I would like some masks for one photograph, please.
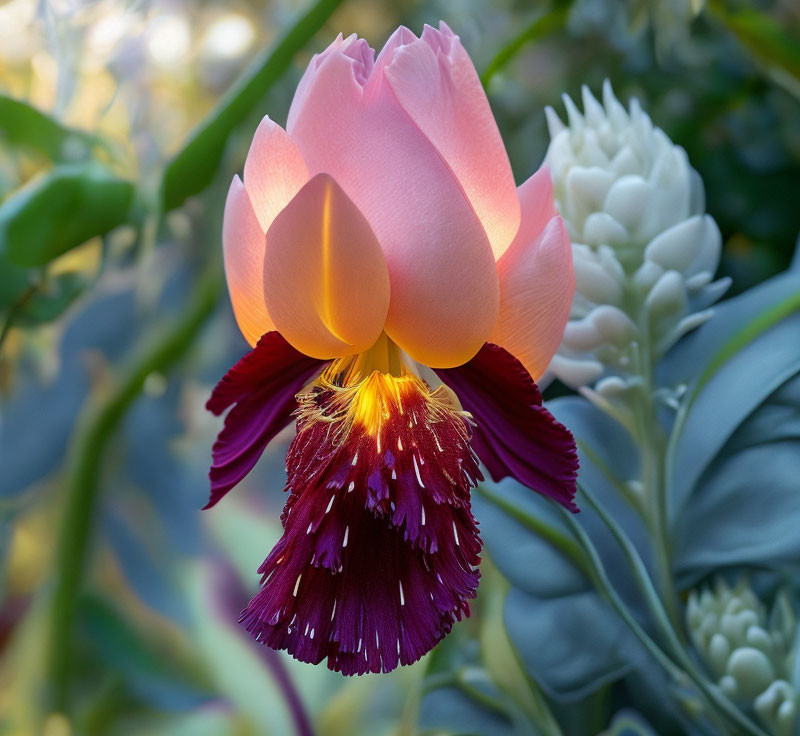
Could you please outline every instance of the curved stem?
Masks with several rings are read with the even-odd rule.
[[[69,710],[69,694],[73,663],[72,632],[99,487],[100,471],[105,449],[128,409],[140,393],[148,376],[155,371],[162,372],[182,358],[194,342],[194,338],[213,311],[222,287],[221,275],[215,268],[200,279],[191,298],[187,311],[147,349],[126,376],[108,395],[91,409],[72,448],[72,466],[66,489],[65,507],[57,541],[53,592],[49,604],[49,639],[46,678],[48,707],[53,711],[64,712]]]
[[[596,497],[589,490],[584,484],[579,483],[578,487],[584,497],[610,531],[622,549],[634,575],[635,579],[653,617],[673,650],[673,654],[680,655],[683,651],[683,646],[673,627],[672,623],[642,560],[630,539]]]
[[[673,655],[679,662],[679,666],[665,653],[636,620],[611,584],[597,550],[586,532],[573,516],[564,510],[560,509],[565,519],[577,537],[592,566],[594,573],[592,579],[599,592],[606,598],[632,630],[639,640],[672,677],[679,682],[687,675],[713,706],[743,733],[753,736],[768,736],[765,732],[740,711],[710,682],[698,670],[672,631],[672,645],[675,649]],[[642,563],[631,546],[627,551],[633,550],[634,559]],[[644,576],[649,580],[644,571]]]
[[[490,62],[481,76],[481,82],[485,90],[488,88],[494,76],[501,70],[529,44],[563,28],[573,0],[556,0],[551,7],[540,14],[520,33],[505,45],[501,49]]]

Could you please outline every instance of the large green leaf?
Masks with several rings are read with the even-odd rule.
[[[642,651],[628,627],[606,601],[600,597],[583,568],[584,564],[576,541],[552,503],[517,483],[507,479],[499,483],[487,483],[473,494],[473,505],[489,555],[512,585],[504,606],[504,624],[524,670],[555,700],[571,703],[587,696],[601,686],[624,676],[635,662],[641,661]]]
[[[40,267],[95,236],[101,236],[127,221],[134,197],[134,185],[118,177],[96,164],[58,166],[29,184],[4,201],[0,208],[0,255],[15,265],[25,267]]]
[[[775,390],[800,369],[800,343],[796,338],[800,324],[800,273],[789,271],[718,305],[712,318],[665,357],[659,369],[662,381],[674,384],[685,382],[688,386],[686,398],[671,435],[668,462],[670,516],[673,520],[678,518],[705,470],[741,423]]]
[[[739,426],[699,481],[675,526],[676,573],[682,586],[688,586],[711,571],[726,567],[743,566],[797,571],[800,566],[800,537],[795,533],[800,517],[800,497],[797,481],[800,476],[800,375],[796,375],[770,396]]]
[[[66,127],[26,102],[0,94],[0,138],[9,144],[22,145],[39,152],[56,161],[74,161],[85,158],[96,139],[87,133]]]
[[[252,66],[224,97],[212,112],[191,135],[188,141],[167,166],[162,183],[162,198],[164,210],[169,211],[179,206],[189,197],[203,190],[212,180],[220,164],[228,138],[232,132],[256,107],[273,84],[278,81],[290,65],[295,54],[304,47],[343,0],[318,0],[311,7],[282,38],[273,49],[257,59]]]

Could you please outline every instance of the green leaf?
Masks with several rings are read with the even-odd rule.
[[[175,709],[192,709],[208,698],[208,690],[195,661],[181,659],[182,652],[177,648],[166,656],[156,643],[146,637],[125,618],[122,611],[97,595],[87,593],[80,600],[80,612],[83,632],[104,668],[119,673],[132,691],[145,701],[157,707]]]
[[[36,290],[15,317],[14,322],[16,326],[29,327],[53,321],[63,314],[67,309],[83,291],[87,283],[85,278],[77,273],[64,273],[50,279],[44,288]]]
[[[750,53],[754,59],[775,75],[776,81],[783,83],[796,95],[800,94],[800,38],[791,34],[776,20],[765,13],[753,8],[742,7],[735,10],[727,8],[724,2],[717,0],[709,3],[709,10],[738,40]]]
[[[0,311],[4,311],[14,306],[25,293],[31,285],[32,281],[30,273],[26,270],[12,264],[0,254]]]
[[[228,138],[236,127],[242,123],[289,67],[295,54],[302,49],[327,20],[343,0],[318,0],[283,37],[273,49],[258,58],[224,97],[212,112],[191,135],[184,147],[167,166],[162,183],[162,199],[164,210],[169,211],[179,206],[189,197],[201,191],[210,184],[220,164]]]
[[[556,0],[551,7],[540,14],[516,36],[503,46],[490,62],[481,76],[481,84],[487,90],[492,79],[501,70],[527,46],[564,28],[572,0]]]
[[[4,201],[0,208],[0,255],[15,265],[25,267],[40,267],[95,236],[102,236],[126,221],[134,198],[134,187],[131,182],[120,179],[96,164],[59,166],[29,184]]]
[[[75,161],[86,157],[96,140],[90,135],[84,132],[66,127],[29,104],[23,101],[0,94],[0,139],[9,144],[22,145],[39,152],[55,161]]]

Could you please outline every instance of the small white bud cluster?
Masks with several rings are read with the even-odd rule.
[[[558,353],[551,363],[550,372],[575,389],[602,379],[596,386],[598,393],[615,397],[625,390],[645,359],[652,365],[675,341],[710,317],[708,307],[724,293],[729,280],[712,281],[721,251],[721,236],[713,219],[704,213],[704,193],[701,179],[689,164],[685,151],[672,143],[633,99],[627,111],[614,95],[609,82],[605,80],[602,105],[587,88],[583,87],[583,115],[568,96],[563,96],[569,124],[565,126],[551,108],[546,109],[551,138],[546,160],[550,167],[556,201],[573,243],[576,289],[571,316]]]
[[[752,706],[768,730],[776,736],[790,736],[795,733],[800,697],[792,682],[797,660],[797,618],[785,593],[779,594],[770,617],[744,579],[731,589],[721,578],[714,587],[690,593],[686,612],[687,624],[693,642],[725,695],[743,705]]]

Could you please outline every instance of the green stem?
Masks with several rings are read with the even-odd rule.
[[[605,508],[589,489],[583,484],[579,484],[579,489],[583,497],[595,511],[614,537],[621,548],[630,566],[640,590],[657,624],[662,631],[674,654],[680,656],[684,648],[676,634],[670,619],[642,560],[630,539]]]
[[[485,485],[480,485],[474,490],[511,516],[550,544],[587,576],[591,578],[592,570],[580,546],[574,541],[541,519],[527,514],[501,495],[490,490]]]
[[[296,54],[304,48],[344,0],[315,0],[277,42],[275,46],[258,56],[207,117],[190,136],[183,148],[166,167],[162,182],[162,202],[165,213],[179,206],[189,197],[200,192],[213,181],[222,160],[228,139],[237,126],[256,110],[266,94],[290,66]]]
[[[470,683],[467,679],[463,670],[454,670],[456,671],[437,673],[428,677],[422,687],[423,694],[444,687],[453,687],[460,690],[472,700],[504,718],[508,718],[509,714],[502,701],[484,692]]]
[[[0,331],[0,347],[1,349],[19,313],[26,307],[28,303],[36,293],[38,289],[38,285],[32,285],[27,288],[16,302],[8,310],[6,318]]]
[[[671,541],[669,531],[666,473],[666,439],[656,415],[653,396],[655,390],[648,314],[645,310],[639,326],[641,338],[636,364],[642,382],[640,388],[635,394],[632,408],[634,414],[637,444],[641,452],[642,470],[642,480],[644,491],[644,518],[649,528],[654,550],[654,558],[657,570],[657,580],[662,600],[673,627],[683,637],[682,622],[673,578]]]
[[[221,277],[216,269],[207,273],[199,280],[186,311],[176,322],[154,341],[119,384],[105,397],[90,409],[72,449],[71,471],[67,482],[65,506],[56,546],[54,586],[49,605],[49,637],[46,679],[48,706],[51,712],[68,712],[73,663],[72,632],[99,487],[100,471],[106,448],[127,410],[139,395],[148,376],[155,371],[163,372],[182,358],[193,344],[195,337],[214,310],[222,287]]]
[[[501,49],[490,62],[481,76],[481,82],[485,90],[488,88],[494,76],[501,70],[529,44],[546,37],[554,32],[562,29],[565,25],[569,10],[572,4],[572,0],[556,0],[551,8],[537,16],[524,30],[505,45]]]
[[[561,509],[564,518],[578,539],[591,564],[593,573],[591,578],[597,589],[610,603],[644,646],[675,681],[680,682],[688,676],[710,703],[742,733],[752,736],[768,736],[765,732],[734,706],[714,684],[707,680],[703,674],[698,671],[673,631],[669,635],[673,656],[678,660],[678,664],[665,653],[636,620],[609,580],[600,556],[588,535],[571,513]],[[641,561],[632,546],[625,544],[622,550],[632,555],[634,572],[639,569],[647,588],[652,589],[652,585]],[[653,602],[660,609],[655,591],[651,589],[647,599]],[[668,622],[665,611],[658,617],[662,622]],[[668,631],[670,626],[666,623]]]

